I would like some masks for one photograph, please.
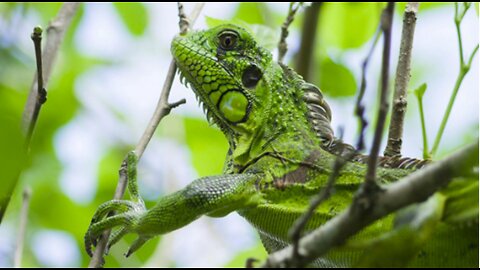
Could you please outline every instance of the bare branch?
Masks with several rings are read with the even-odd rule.
[[[400,50],[395,80],[394,93],[392,105],[392,111],[387,143],[384,153],[384,155],[389,157],[396,156],[401,156],[402,139],[404,119],[407,106],[407,92],[411,74],[410,75],[412,50],[416,21],[417,19],[416,14],[418,10],[419,2],[408,2],[405,9],[404,16]]]
[[[63,4],[56,17],[49,24],[46,31],[46,43],[44,47],[42,56],[43,62],[43,73],[44,85],[47,85],[52,71],[55,60],[64,37],[65,33],[69,26],[79,7],[80,3],[75,2],[71,3],[67,3]],[[34,81],[31,88],[27,103],[24,110],[23,119],[24,127],[28,127],[32,121],[33,115],[36,105],[38,92],[37,89],[37,85]],[[37,81],[37,76],[35,75],[35,81]]]
[[[332,248],[342,245],[348,238],[354,235],[373,222],[411,204],[424,201],[439,189],[445,186],[450,182],[452,178],[465,175],[465,171],[469,170],[478,165],[479,159],[479,143],[477,141],[442,160],[432,164],[407,176],[403,179],[391,184],[385,188],[383,192],[377,194],[376,201],[368,211],[354,203],[347,209],[327,222],[321,227],[305,237],[301,239],[299,244],[300,264],[295,265],[292,256],[293,247],[289,246],[277,252],[270,254],[267,260],[262,266],[265,267],[273,267],[298,266],[305,265],[320,257]]]
[[[40,26],[36,26],[31,34],[31,38],[34,44],[36,61],[37,69],[37,93],[33,111],[32,116],[29,123],[26,131],[25,146],[26,151],[28,152],[29,147],[35,126],[42,106],[46,101],[47,92],[44,86],[43,74],[42,59],[42,51],[41,47],[42,35],[43,30]]]
[[[310,81],[310,72],[313,58],[314,54],[314,48],[317,32],[318,20],[322,3],[320,2],[315,2],[305,9],[305,17],[303,22],[300,46],[296,59],[296,64],[295,71],[303,77],[305,81]]]
[[[288,49],[286,41],[287,36],[288,38],[289,31],[288,33],[288,28],[293,21],[296,13],[303,3],[301,2],[291,2],[289,6],[289,9],[287,17],[284,22],[281,28],[281,36],[280,40],[278,44],[278,49],[279,53],[278,58],[278,62],[283,62],[283,59]]]
[[[55,59],[66,31],[79,6],[79,3],[64,3],[57,15],[49,25],[47,29],[46,39],[46,43],[43,49],[43,55],[41,52],[41,27],[35,27],[32,36],[35,47],[37,68],[37,72],[34,78],[24,110],[22,122],[24,131],[26,135],[25,144],[25,152],[23,157],[25,160],[40,111],[42,105],[46,100],[47,93],[45,89],[50,77],[53,65]],[[20,176],[21,168],[16,178],[8,188],[11,189],[6,192],[6,198],[0,202],[0,221],[1,223],[12,194]]]
[[[170,64],[156,109],[147,127],[135,148],[135,152],[139,160],[143,154],[158,125],[163,118],[170,113],[171,109],[185,103],[185,99],[172,103],[173,104],[168,103],[168,99],[171,87],[175,76],[176,69],[176,62],[172,59]],[[91,268],[95,268],[103,266],[104,262],[103,256],[105,253],[110,232],[109,230],[103,233],[97,245],[88,267]],[[183,6],[180,2],[178,6],[180,20],[179,25],[181,33],[186,33],[190,25],[190,21],[193,25],[204,5],[203,3],[197,4],[194,8],[189,19],[184,15]],[[120,199],[123,197],[127,184],[127,161],[125,158],[119,171],[119,179],[113,199]]]
[[[23,252],[23,248],[25,240],[26,230],[26,226],[28,222],[28,213],[30,200],[32,191],[31,191],[30,187],[26,187],[23,192],[22,201],[22,206],[20,216],[20,223],[19,227],[18,232],[16,247],[14,255],[14,267],[17,268],[21,267],[21,264]]]
[[[378,155],[387,113],[388,111],[388,103],[387,99],[389,90],[388,87],[389,75],[390,59],[391,37],[392,21],[393,19],[394,3],[389,2],[383,12],[381,19],[381,25],[384,36],[384,44],[382,60],[380,102],[378,111],[376,128],[372,145],[371,153],[370,153],[365,181],[364,189],[367,193],[371,190],[376,190],[377,186],[375,182],[375,178],[377,165]]]
[[[361,151],[365,148],[364,137],[364,133],[366,126],[367,128],[368,123],[364,116],[365,106],[361,103],[366,89],[366,74],[368,65],[380,36],[381,32],[381,26],[380,24],[374,36],[373,42],[367,55],[362,63],[362,67],[361,84],[358,93],[359,93],[356,100],[355,110],[355,115],[358,117],[360,125],[359,130],[359,135],[356,147],[357,151]]]

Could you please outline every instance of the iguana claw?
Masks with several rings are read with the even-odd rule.
[[[139,221],[146,211],[146,209],[143,202],[135,203],[130,201],[120,200],[112,200],[101,205],[97,210],[93,217],[89,227],[84,237],[85,249],[89,256],[93,255],[92,250],[92,246],[95,247],[99,238],[104,231],[112,229],[115,227],[120,226],[121,228],[114,232],[110,237],[107,246],[106,253],[110,247],[121,239],[121,237],[130,232],[136,232],[136,228]],[[137,244],[134,242],[131,249]],[[115,214],[111,215],[109,214],[115,212]]]

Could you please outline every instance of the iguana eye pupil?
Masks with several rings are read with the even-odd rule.
[[[238,36],[238,34],[234,32],[230,31],[224,31],[219,35],[219,39],[220,47],[225,50],[230,50],[234,49],[237,44]]]

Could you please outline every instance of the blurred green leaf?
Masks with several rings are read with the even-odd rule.
[[[477,17],[479,14],[479,2],[475,2],[474,5],[476,11]]]
[[[122,19],[122,21],[130,32],[132,35],[139,36],[143,35],[147,27],[148,21],[148,12],[144,4],[140,3],[123,3],[119,2],[113,4],[118,13]]]
[[[267,23],[267,7],[265,3],[243,2],[239,4],[234,16],[234,18],[241,20],[250,24],[263,24]]]
[[[119,178],[118,171],[120,168],[123,159],[127,152],[127,149],[112,148],[107,151],[103,156],[100,161],[98,165],[98,177],[97,175],[98,183],[97,190],[95,198],[95,203],[98,205],[106,201],[111,200],[114,194],[117,183]]]
[[[194,118],[186,118],[184,119],[186,134],[186,142],[192,154],[192,162],[194,167],[200,176],[216,175],[221,174],[226,155],[228,148],[228,142],[220,130],[209,125],[206,120]]]
[[[355,78],[352,72],[348,68],[341,64],[335,62],[329,58],[325,58],[320,64],[320,74],[313,79],[318,81],[313,82],[319,85],[323,93],[333,97],[345,97],[352,96],[356,93],[357,86]]]
[[[205,22],[209,28],[211,28],[219,25],[231,23],[233,24],[237,24],[243,27],[245,27],[245,25],[249,25],[245,22],[240,20],[235,19],[231,20],[224,20],[211,17],[207,16],[205,16]]]
[[[7,102],[13,98],[7,96],[12,93],[3,90],[0,85],[0,177],[1,181],[0,188],[0,214],[2,217],[8,205],[10,198],[19,178],[20,170],[22,165],[24,149],[23,144],[23,133],[20,126],[21,120],[20,113]]]
[[[469,222],[472,223],[478,223],[479,211],[479,195],[478,174],[476,178],[468,179],[458,179],[449,184],[447,188],[443,189],[441,193],[446,196],[446,200],[443,220],[449,223],[464,224]]]
[[[321,11],[319,28],[320,34],[319,42],[335,47],[342,49],[347,49],[360,47],[372,37],[378,27],[383,6],[383,3],[324,3]]]
[[[24,5],[28,8],[26,9],[31,9],[37,11],[42,18],[43,22],[39,23],[44,29],[46,29],[49,21],[53,19],[57,14],[63,4],[64,3],[53,3],[49,2],[51,3],[27,3]]]

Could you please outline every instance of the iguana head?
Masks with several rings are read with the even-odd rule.
[[[185,35],[176,37],[172,42],[171,50],[181,74],[181,81],[186,80],[186,84],[191,86],[206,111],[208,120],[219,126],[228,137],[246,133],[252,133],[260,124],[265,107],[267,91],[266,87],[262,87],[264,74],[272,59],[270,52],[259,46],[250,33],[246,30],[235,25],[226,24],[203,31],[191,32]]]
[[[219,126],[229,141],[234,158],[240,163],[244,163],[260,154],[274,141],[277,145],[273,148],[278,149],[278,145],[285,141],[294,142],[298,145],[316,145],[321,143],[330,144],[333,139],[333,132],[330,125],[331,117],[330,109],[319,89],[315,86],[304,81],[296,72],[284,65],[273,61],[271,53],[256,42],[252,34],[241,27],[230,24],[225,24],[203,31],[191,32],[185,35],[177,36],[172,42],[171,50],[181,74],[181,79],[192,88],[199,100],[203,105],[209,120]]]

